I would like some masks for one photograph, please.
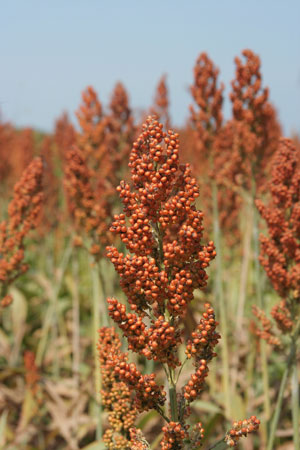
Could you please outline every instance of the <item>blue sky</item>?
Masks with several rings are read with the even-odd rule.
[[[31,126],[50,131],[56,118],[65,110],[72,114],[79,104],[81,91],[90,84],[95,87],[102,102],[107,103],[115,83],[120,79],[129,91],[131,107],[138,109],[146,108],[151,104],[157,82],[163,73],[168,73],[172,121],[178,125],[183,124],[188,115],[188,106],[191,101],[188,88],[192,81],[192,72],[195,61],[200,52],[206,51],[220,69],[222,79],[228,87],[234,75],[233,58],[245,48],[251,48],[261,56],[264,85],[270,86],[270,97],[277,109],[286,134],[294,130],[300,131],[300,0],[190,0],[183,1],[159,0],[146,1],[142,0],[0,0],[0,108],[3,118],[11,121],[20,126]],[[225,105],[225,115],[230,115],[230,105],[228,101]]]

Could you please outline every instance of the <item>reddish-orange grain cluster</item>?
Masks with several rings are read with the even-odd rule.
[[[196,62],[194,69],[194,83],[191,87],[191,94],[197,106],[196,110],[194,106],[190,106],[191,116],[191,120],[197,136],[197,140],[196,145],[200,154],[206,153],[201,160],[212,156],[208,153],[214,152],[214,140],[221,127],[223,118],[222,114],[223,92],[224,88],[223,83],[218,87],[218,77],[219,71],[214,65],[206,53],[201,53]]]
[[[250,418],[242,421],[242,420],[233,423],[233,426],[231,430],[226,434],[225,441],[229,447],[236,447],[240,438],[244,436],[245,437],[249,434],[253,432],[258,430],[260,423],[260,421],[255,417],[257,416],[251,416]]]
[[[215,331],[218,324],[215,320],[214,311],[210,304],[206,303],[205,305],[206,311],[204,312],[199,324],[194,332],[192,332],[191,338],[188,342],[186,348],[186,353],[188,358],[194,357],[196,369],[184,387],[184,398],[189,403],[193,401],[198,397],[199,397],[208,373],[208,364],[216,354],[214,350],[221,336]]]
[[[178,326],[179,318],[185,315],[188,305],[193,298],[194,288],[206,286],[207,276],[204,270],[215,255],[213,242],[206,245],[201,244],[203,214],[192,205],[198,194],[196,182],[191,176],[189,166],[178,166],[178,135],[169,130],[168,137],[162,130],[162,125],[150,117],[147,121],[143,132],[133,146],[129,164],[132,174],[133,190],[128,183],[122,183],[118,190],[124,205],[124,213],[114,217],[111,231],[120,235],[127,248],[134,254],[125,256],[113,247],[108,247],[107,252],[121,278],[121,286],[128,298],[130,306],[136,314],[126,312],[126,308],[115,299],[109,299],[109,314],[120,327],[128,340],[129,348],[157,361],[176,367],[179,363],[176,353],[181,340],[181,332]],[[143,322],[143,317],[154,314],[149,327]],[[171,316],[167,319],[166,310]]]
[[[78,144],[79,146],[85,154],[90,163],[90,167],[95,170],[104,165],[106,170],[108,162],[108,155],[105,146],[105,130],[106,124],[103,111],[103,108],[98,98],[96,91],[89,85],[82,94],[82,103],[79,107],[77,113],[76,113],[80,127],[82,131],[77,137]]]
[[[91,238],[90,250],[93,255],[97,256],[101,255],[102,246],[108,243],[107,226],[107,215],[106,204],[96,200],[95,193],[91,184],[91,180],[93,172],[88,168],[81,150],[77,147],[74,147],[66,153],[65,176],[64,183],[68,196],[69,211],[74,220],[75,228],[78,233],[84,232],[87,236]]]
[[[265,206],[261,200],[257,200],[256,204],[267,225],[269,237],[261,235],[261,251],[260,260],[273,286],[282,298],[299,299],[300,286],[300,174],[299,153],[291,141],[287,139],[282,139],[273,161],[272,178],[268,185],[271,196],[271,200],[268,206]]]
[[[161,442],[161,450],[179,450],[184,448],[184,439],[188,437],[188,435],[185,429],[179,422],[175,422],[171,421],[166,425],[162,428],[163,434],[163,438]]]
[[[260,260],[274,288],[281,298],[280,302],[272,308],[271,314],[278,328],[283,334],[292,332],[295,324],[300,313],[299,309],[300,287],[300,167],[300,154],[291,140],[282,139],[272,162],[272,177],[267,186],[272,198],[267,206],[260,200],[255,201],[259,211],[266,222],[268,231],[268,236],[261,235],[261,247]],[[271,323],[264,313],[255,311],[255,315],[262,321],[264,331],[260,332],[262,338],[266,339],[269,343],[274,344],[274,337],[270,336]]]
[[[0,284],[1,288],[0,297],[3,301],[3,305],[7,305],[7,297],[6,297],[8,286],[19,276],[28,270],[28,266],[24,262],[24,252],[25,250],[24,241],[30,230],[36,226],[38,221],[43,201],[42,184],[43,164],[41,158],[35,158],[24,172],[19,182],[15,184],[14,192],[14,196],[8,207],[8,219],[0,223],[0,251],[1,255],[0,262]]]
[[[134,303],[138,292],[138,296],[151,304],[157,303],[154,308],[157,317],[163,312],[165,306],[174,317],[184,315],[188,304],[193,298],[192,293],[195,287],[205,287],[207,276],[204,271],[216,254],[212,242],[207,245],[201,244],[203,214],[192,205],[198,194],[196,182],[191,176],[189,166],[178,166],[178,135],[170,131],[166,137],[161,124],[149,118],[143,132],[134,145],[131,153],[129,166],[131,167],[134,190],[126,183],[122,183],[118,189],[124,205],[124,213],[115,217],[110,231],[119,234],[126,247],[137,256],[125,259],[114,249],[109,248],[108,253],[121,277],[134,277],[134,271],[140,275],[136,278],[141,284],[126,283],[130,304]],[[147,278],[152,271],[155,277],[149,280],[148,289],[143,288],[143,274]],[[160,292],[164,292],[164,298],[161,298]],[[128,292],[129,287],[134,296]]]
[[[108,231],[108,225],[111,219],[111,214],[116,202],[115,189],[124,173],[122,162],[128,155],[135,131],[133,120],[128,103],[127,94],[122,84],[118,83],[113,93],[110,108],[111,112],[106,115],[96,93],[92,87],[88,87],[82,94],[82,102],[77,113],[81,131],[77,136],[76,143],[65,152],[65,183],[71,215],[75,218],[75,226],[78,232],[83,231],[90,239],[89,250],[95,257],[99,258],[105,245],[109,244],[111,235]]]
[[[200,320],[200,322],[195,331],[191,333],[191,338],[188,342],[186,348],[186,353],[189,358],[193,357],[197,360],[205,359],[209,361],[217,355],[213,351],[218,342],[220,335],[215,331],[218,324],[215,320],[214,310],[208,302],[204,305],[206,310],[203,314],[203,316]]]
[[[293,318],[290,310],[287,305],[287,301],[285,300],[281,300],[278,304],[273,307],[271,311],[271,314],[276,323],[279,330],[283,333],[288,333],[292,331],[293,325]]]
[[[233,148],[231,161],[236,167],[235,171],[240,175],[236,179],[245,189],[250,189],[251,185],[251,180],[255,179],[257,186],[264,181],[264,177],[265,169],[276,148],[280,134],[280,129],[276,119],[274,109],[268,101],[269,93],[268,88],[263,88],[259,57],[250,50],[244,50],[242,53],[245,59],[244,63],[239,57],[235,58],[236,68],[236,77],[232,83],[232,91],[230,95],[234,121],[235,144]]]
[[[194,138],[192,143],[190,144],[194,154],[192,158],[194,171],[197,175],[202,194],[201,198],[206,212],[206,228],[211,229],[214,218],[213,208],[218,207],[219,223],[223,233],[226,233],[226,239],[235,243],[238,235],[238,215],[240,202],[232,180],[229,176],[230,172],[225,175],[224,166],[232,168],[231,157],[233,134],[233,128],[230,121],[222,125],[223,120],[222,109],[224,85],[218,83],[218,76],[219,72],[206,53],[202,53],[197,60],[194,70],[194,83],[190,88],[195,104],[190,107],[191,115],[190,122],[194,131]],[[214,194],[216,198],[215,207],[213,198]]]
[[[130,430],[130,438],[131,450],[150,450],[150,447],[148,443],[144,437],[140,429],[132,428]]]
[[[153,373],[149,375],[142,375],[135,365],[134,363],[129,364],[123,361],[118,363],[116,361],[115,370],[116,374],[124,381],[131,390],[135,392],[135,405],[138,411],[142,412],[151,409],[156,409],[160,406],[163,406],[165,402],[166,394],[162,386],[159,386],[155,381],[155,374]]]
[[[160,316],[155,320],[153,320],[153,324],[147,329],[142,319],[145,313],[141,316],[131,313],[126,313],[126,307],[115,299],[108,299],[109,308],[109,313],[112,318],[119,326],[128,341],[128,348],[143,355],[147,358],[161,363],[165,363],[174,368],[180,364],[176,354],[177,347],[181,342],[181,332],[169,323],[164,316]]]
[[[114,369],[116,361],[119,365],[122,361],[127,362],[127,355],[121,351],[121,343],[117,334],[113,328],[108,328],[104,327],[99,330],[99,343],[98,348],[101,371],[102,388],[101,392],[103,408],[108,412],[109,427],[104,434],[103,439],[108,449],[113,450],[123,450],[131,448],[129,444],[130,438],[129,430],[133,425],[136,418],[137,412],[132,400],[131,393],[127,385],[120,378]]]
[[[214,310],[209,303],[205,304],[206,311],[204,312],[199,324],[196,329],[192,334],[190,339],[187,344],[186,349],[186,353],[188,358],[194,357],[196,369],[183,389],[185,400],[189,403],[193,401],[200,396],[206,378],[208,374],[208,364],[216,354],[214,350],[221,336],[215,331],[218,324],[215,320]]]
[[[270,320],[266,315],[267,314],[255,305],[252,306],[252,311],[259,321],[262,327],[262,330],[256,327],[255,328],[255,334],[259,337],[267,341],[271,346],[278,347],[281,345],[280,340],[274,333],[272,324]]]

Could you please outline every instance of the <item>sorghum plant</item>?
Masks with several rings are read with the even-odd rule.
[[[212,203],[212,188],[211,183],[207,181],[211,177],[211,173],[216,173],[214,166],[216,155],[216,138],[222,126],[223,118],[222,110],[224,85],[219,85],[218,79],[219,71],[214,65],[206,53],[201,53],[196,62],[194,69],[194,82],[190,89],[194,102],[190,107],[191,116],[190,123],[194,131],[194,151],[195,157],[193,161],[194,170],[198,177],[202,192],[204,192],[203,198],[209,200],[208,211],[211,207]],[[211,222],[213,222],[213,213],[211,213]]]
[[[274,288],[278,293],[280,297],[286,301],[286,305],[290,308],[293,303],[296,308],[299,299],[300,291],[300,242],[299,238],[300,234],[300,180],[299,153],[290,139],[282,139],[277,152],[272,163],[272,176],[271,180],[268,184],[269,191],[271,194],[271,200],[267,206],[260,200],[255,201],[262,218],[266,221],[269,237],[261,235],[260,239],[261,243],[261,248],[260,261],[266,272]],[[294,312],[292,317],[296,318]]]
[[[246,436],[254,431],[258,430],[260,422],[255,416],[251,416],[250,419],[248,419],[241,421],[234,422],[232,428],[226,435],[225,440],[227,444],[231,447],[235,447],[241,437]]]
[[[109,174],[112,168],[105,140],[105,130],[106,124],[101,105],[95,92],[92,87],[88,87],[82,94],[83,103],[79,108],[77,115],[82,131],[77,137],[77,143],[67,150],[65,157],[65,185],[70,213],[75,222],[75,229],[78,234],[75,244],[84,245],[83,237],[88,240],[87,245],[89,251],[97,260],[101,257],[103,249],[109,242],[108,223],[110,215],[110,205],[108,199],[111,192],[111,186],[109,182]]]
[[[105,135],[106,121],[102,105],[98,98],[96,91],[90,86],[82,93],[82,103],[79,107],[77,113],[76,113],[81,130],[78,136],[78,145],[84,153],[89,167],[95,171],[99,170],[104,180],[109,172],[109,156],[105,144]]]
[[[204,204],[209,217],[205,216],[208,228],[213,223],[214,219],[213,205],[217,206],[218,218],[222,234],[226,233],[226,239],[236,239],[237,234],[237,219],[240,203],[232,178],[223,176],[225,167],[230,162],[234,132],[231,122],[223,123],[222,107],[224,86],[218,82],[219,71],[205,52],[198,57],[194,70],[194,82],[190,89],[194,102],[190,107],[191,114],[190,123],[194,131],[194,156],[193,161],[194,171],[197,175],[201,190]],[[212,199],[215,194],[216,200]]]
[[[280,143],[272,164],[272,177],[268,185],[271,198],[267,206],[259,199],[256,203],[259,211],[266,223],[268,231],[268,236],[260,235],[261,246],[260,261],[265,270],[268,277],[280,297],[279,303],[272,308],[271,314],[277,327],[277,336],[274,332],[271,321],[267,318],[265,313],[258,308],[254,307],[254,313],[262,322],[263,330],[258,331],[259,336],[279,349],[285,347],[286,342],[282,339],[283,335],[289,335],[289,355],[287,355],[287,366],[282,379],[281,391],[278,397],[278,402],[274,417],[268,449],[273,448],[274,435],[276,428],[284,390],[288,375],[292,369],[295,389],[292,389],[294,400],[293,405],[294,439],[295,449],[299,446],[299,398],[297,367],[297,344],[300,333],[300,164],[300,155],[290,139],[282,139]]]
[[[178,383],[184,362],[179,360],[178,349],[183,342],[183,319],[193,298],[195,288],[205,288],[207,281],[206,269],[216,254],[213,242],[202,243],[203,213],[195,208],[194,202],[199,194],[196,180],[192,177],[189,165],[179,165],[179,136],[171,130],[165,133],[162,125],[151,115],[143,126],[143,131],[134,144],[130,155],[131,183],[122,182],[117,189],[124,205],[124,212],[115,216],[110,231],[120,236],[129,253],[125,255],[112,246],[107,248],[107,253],[120,276],[122,288],[127,297],[131,312],[126,312],[126,306],[113,297],[108,299],[109,314],[127,339],[129,349],[163,366],[168,381],[169,407],[166,407],[167,397],[165,387],[157,382],[155,373],[142,374],[136,364],[127,362],[123,356],[114,358],[111,353],[109,363],[115,377],[126,384],[134,396],[134,404],[138,412],[155,409],[167,422],[163,429],[162,449],[167,450],[199,448],[204,431],[199,421],[191,430],[187,423],[191,403],[201,395],[209,368],[209,363],[216,355],[214,349],[221,337],[216,330],[217,324],[212,306],[206,302],[199,324],[186,344],[186,360],[193,359],[194,371],[178,391]],[[141,438],[138,446],[135,440],[136,448],[148,448]]]
[[[25,239],[31,229],[36,227],[43,201],[42,184],[43,163],[41,158],[35,158],[25,170],[20,180],[16,184],[14,188],[14,196],[8,207],[8,219],[0,222],[0,297],[2,306],[7,306],[11,303],[12,298],[8,293],[8,288],[11,283],[28,269],[28,265],[24,262],[25,250]]]
[[[243,254],[236,322],[236,331],[238,335],[241,330],[241,326],[247,301],[246,297],[248,272],[251,262],[253,262],[255,302],[260,308],[264,306],[264,299],[262,288],[261,272],[259,262],[259,244],[258,229],[259,219],[255,205],[255,200],[257,193],[265,183],[266,170],[269,162],[275,151],[280,134],[280,129],[277,123],[276,116],[274,109],[269,101],[269,89],[263,86],[260,59],[253,51],[247,49],[242,52],[244,60],[235,57],[236,71],[235,78],[232,82],[232,91],[230,95],[233,117],[232,124],[234,132],[233,144],[231,150],[230,162],[223,169],[223,176],[234,181],[245,201],[243,214],[245,222],[245,229],[243,247]],[[264,341],[260,348],[260,358],[264,389],[264,410],[265,422],[270,418],[271,410],[269,388],[269,380],[267,356],[267,351]],[[264,437],[267,433],[265,425],[263,429]],[[253,252],[251,252],[251,243],[253,247]],[[252,225],[247,227],[247,222]]]
[[[214,65],[206,53],[201,53],[196,62],[194,69],[194,83],[190,89],[193,98],[197,107],[193,106],[190,107],[192,123],[197,134],[197,145],[201,154],[202,152],[202,160],[209,156],[206,152],[213,151],[215,138],[222,125],[223,117],[222,113],[223,93],[224,88],[223,84],[218,85],[218,79],[219,71]]]
[[[77,231],[77,235],[75,243],[78,245],[84,245],[81,235],[89,237],[89,252],[97,258],[101,256],[103,247],[108,243],[107,238],[107,209],[105,204],[98,202],[98,196],[95,192],[91,183],[93,179],[94,173],[87,165],[83,153],[80,148],[74,146],[66,153],[65,174],[64,183],[68,197],[69,212],[74,221],[75,230]]]
[[[260,64],[260,58],[252,51],[246,48],[242,53],[245,59],[245,63],[239,58],[235,57],[236,69],[236,76],[232,83],[232,91],[230,95],[235,131],[235,143],[232,149],[232,163],[236,168],[236,180],[241,186],[247,190],[251,190],[251,184],[256,193],[256,187],[265,181],[264,172],[267,165],[276,150],[280,133],[280,128],[277,122],[275,112],[273,107],[269,101],[269,89],[262,86],[262,78]]]

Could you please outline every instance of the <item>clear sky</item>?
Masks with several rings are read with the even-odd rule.
[[[133,108],[140,109],[147,108],[151,103],[156,85],[162,73],[167,73],[173,122],[178,125],[183,124],[188,115],[188,106],[191,101],[188,88],[192,81],[192,69],[199,52],[206,51],[220,69],[222,79],[228,87],[234,75],[233,58],[245,48],[251,48],[261,56],[264,85],[270,86],[270,97],[277,109],[286,134],[293,130],[300,131],[300,0],[150,0],[0,0],[0,108],[3,118],[21,126],[31,126],[50,131],[56,118],[65,110],[72,114],[79,104],[81,91],[89,84],[94,86],[102,102],[106,104],[116,81],[122,81],[130,94],[130,102]],[[228,101],[225,106],[225,114],[229,114],[230,106]]]

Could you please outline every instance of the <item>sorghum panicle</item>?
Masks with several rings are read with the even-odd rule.
[[[7,305],[7,297],[6,297],[8,286],[18,277],[22,274],[27,271],[28,267],[24,262],[25,245],[24,241],[31,229],[36,227],[41,211],[43,200],[42,185],[43,163],[41,158],[35,158],[29,165],[23,173],[19,182],[17,182],[14,188],[14,196],[8,207],[8,219],[0,223],[0,284],[1,290],[0,295],[1,301],[3,298],[3,306]]]
[[[101,249],[103,245],[107,244],[107,227],[106,223],[107,217],[107,212],[105,206],[97,202],[94,190],[91,184],[93,173],[86,164],[84,156],[81,150],[75,146],[67,152],[66,157],[64,184],[68,194],[68,203],[70,213],[74,220],[75,228],[80,235],[82,231],[93,240],[90,250],[93,254],[97,255],[101,253]]]
[[[105,166],[105,171],[109,162],[109,158],[105,146],[105,131],[106,123],[102,105],[99,100],[96,92],[90,85],[82,92],[82,104],[80,105],[76,114],[81,130],[77,137],[78,146],[81,148],[85,155],[87,161],[89,161],[89,167],[94,170],[99,169],[102,165]]]
[[[115,364],[120,364],[122,361],[127,363],[127,355],[121,351],[121,343],[119,337],[113,328],[108,328],[104,327],[99,330],[99,344],[98,349],[100,362],[102,386],[101,393],[103,407],[108,413],[109,427],[105,433],[103,439],[108,449],[113,450],[121,450],[130,449],[130,430],[133,425],[136,418],[137,412],[131,396],[131,392],[126,383],[123,382],[114,369]]]
[[[232,149],[232,164],[236,166],[235,171],[239,173],[239,182],[245,189],[250,189],[251,180],[253,176],[258,187],[264,180],[265,169],[276,149],[280,133],[280,128],[277,121],[275,112],[273,107],[268,100],[269,96],[268,88],[262,88],[262,79],[260,67],[260,59],[255,53],[248,49],[241,52],[245,59],[245,63],[238,57],[235,58],[236,70],[236,77],[232,82],[232,91],[230,96],[234,121],[235,137],[235,144]]]
[[[131,441],[130,440],[131,446],[131,450],[150,450],[150,447],[148,443],[145,439],[142,433],[142,431],[133,427],[133,428],[130,429],[130,433]]]
[[[269,279],[281,298],[280,302],[272,308],[271,314],[276,323],[278,329],[282,334],[292,333],[300,313],[299,307],[300,289],[300,163],[300,154],[290,139],[281,139],[279,146],[272,163],[272,177],[268,185],[271,198],[267,206],[260,200],[256,200],[257,207],[267,226],[268,232],[268,237],[264,235],[260,236],[261,246],[260,261]],[[264,317],[262,323],[264,330],[266,321],[265,313],[255,309],[255,315],[260,319]],[[269,335],[262,332],[260,336],[269,341]]]
[[[213,242],[202,244],[203,220],[203,213],[197,210],[194,203],[199,193],[196,181],[192,176],[189,165],[180,165],[178,156],[179,142],[178,134],[170,130],[165,134],[162,124],[150,115],[143,127],[143,131],[134,144],[130,155],[131,183],[121,182],[118,191],[124,205],[124,213],[115,216],[111,228],[112,232],[119,235],[130,253],[125,256],[114,247],[108,247],[106,251],[121,279],[121,286],[128,299],[132,312],[127,312],[125,305],[112,298],[108,298],[109,314],[118,325],[127,338],[129,349],[157,362],[164,363],[169,370],[173,370],[181,364],[177,354],[178,347],[182,342],[183,331],[181,320],[186,314],[189,303],[193,300],[193,290],[206,287],[207,277],[205,270],[216,255]],[[128,386],[135,394],[136,407],[140,412],[152,408],[160,411],[167,398],[163,388],[156,383],[154,374],[142,375],[135,364],[115,361],[114,369],[118,377],[126,382]],[[213,309],[206,303],[206,310],[200,323],[187,347],[187,352],[194,356],[196,368],[193,380],[202,386],[208,371],[207,365],[215,354],[213,350],[220,336],[215,332],[216,324]],[[171,422],[164,428],[163,449],[176,449],[189,434],[183,418],[189,407],[189,402],[196,398],[192,388],[188,402],[182,392],[181,401],[180,422]],[[198,425],[192,434],[197,442],[203,433],[202,426]]]
[[[233,129],[228,122],[224,126],[222,110],[224,85],[218,81],[219,71],[205,52],[198,57],[194,70],[194,83],[190,89],[195,104],[190,107],[191,115],[190,122],[194,131],[194,156],[193,160],[194,170],[197,175],[201,190],[203,203],[206,213],[206,227],[211,229],[214,215],[213,208],[213,183],[217,187],[216,198],[218,209],[219,223],[223,233],[226,233],[226,239],[234,242],[237,238],[238,213],[240,204],[238,195],[233,188],[235,184],[227,177],[223,176],[224,166],[230,161],[233,136]]]
[[[190,90],[197,107],[193,106],[190,107],[191,115],[191,120],[197,136],[197,144],[200,154],[208,150],[213,151],[213,146],[214,140],[222,125],[223,116],[222,111],[223,96],[224,84],[218,85],[218,79],[219,71],[214,65],[206,53],[201,53],[196,62],[194,69],[194,83],[191,87]]]
[[[279,347],[281,344],[280,339],[275,335],[272,324],[270,320],[267,316],[266,313],[259,308],[255,305],[252,306],[252,311],[253,313],[259,321],[262,327],[262,330],[256,327],[255,328],[255,333],[258,337],[267,341],[269,345],[276,347]]]
[[[233,427],[231,429],[226,435],[225,440],[228,446],[231,447],[236,447],[240,438],[244,436],[245,437],[249,434],[253,432],[258,430],[260,423],[260,421],[255,417],[257,416],[251,416],[249,419],[241,420],[233,423]]]
[[[166,425],[162,428],[163,434],[163,438],[161,442],[161,450],[179,450],[184,448],[184,439],[188,437],[187,430],[179,422],[175,422],[171,421]]]
[[[109,299],[109,312],[128,338],[131,349],[162,362],[166,362],[172,366],[177,365],[176,350],[181,341],[178,325],[180,317],[185,316],[188,305],[193,298],[193,289],[205,287],[207,278],[205,270],[216,254],[212,241],[205,245],[201,243],[203,212],[197,211],[193,203],[198,195],[198,190],[195,179],[191,175],[189,165],[181,166],[178,161],[178,135],[170,130],[167,136],[163,131],[162,125],[150,116],[144,126],[144,131],[133,145],[129,165],[131,169],[133,187],[123,181],[118,189],[124,205],[124,213],[115,216],[111,229],[113,233],[119,234],[128,249],[133,255],[123,255],[113,247],[108,247],[107,252],[121,278],[121,285],[135,314],[126,312],[126,308],[115,299]],[[147,328],[142,319],[146,316],[151,317],[151,326]]]
[[[268,206],[265,206],[261,200],[257,200],[256,204],[261,215],[267,224],[269,237],[261,235],[261,251],[260,260],[274,288],[282,298],[289,298],[299,299],[300,293],[300,178],[300,174],[299,153],[291,141],[287,139],[282,139],[273,161],[272,167],[272,178],[268,185],[269,190],[271,194],[271,200]]]
[[[186,402],[189,403],[193,401],[200,396],[206,378],[208,374],[208,364],[217,354],[213,351],[221,336],[215,331],[218,324],[215,320],[214,310],[209,303],[205,304],[206,311],[204,312],[199,324],[194,332],[192,332],[191,337],[186,346],[186,353],[188,358],[194,357],[196,369],[183,389]]]
[[[134,395],[136,408],[140,412],[155,408],[167,422],[163,429],[162,450],[190,449],[199,447],[204,431],[200,422],[190,430],[185,421],[191,412],[190,403],[200,396],[208,370],[208,365],[215,355],[214,349],[220,337],[216,330],[217,324],[212,306],[207,303],[202,317],[186,346],[187,359],[193,357],[195,369],[181,393],[176,392],[176,370],[181,364],[178,354],[178,348],[183,341],[183,328],[182,321],[193,298],[194,289],[206,287],[207,280],[206,269],[216,254],[213,242],[202,243],[203,213],[196,209],[194,202],[199,194],[196,180],[192,177],[189,165],[179,165],[179,135],[171,130],[165,133],[162,125],[153,117],[149,116],[143,126],[143,131],[134,143],[130,155],[131,183],[122,181],[117,189],[124,205],[123,213],[114,216],[111,231],[120,236],[129,253],[125,255],[112,246],[107,247],[107,253],[120,277],[122,290],[126,294],[131,311],[127,313],[126,306],[113,297],[108,299],[109,314],[127,339],[129,349],[149,359],[162,364],[168,377],[170,407],[171,413],[163,410],[166,400],[164,388],[155,381],[155,373],[143,375],[134,363],[111,357],[111,365],[117,378],[125,382]],[[147,448],[140,439],[136,439],[134,444],[137,449]]]

